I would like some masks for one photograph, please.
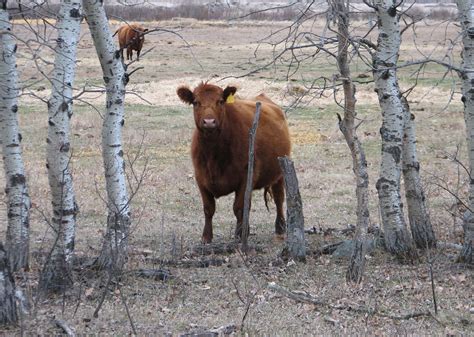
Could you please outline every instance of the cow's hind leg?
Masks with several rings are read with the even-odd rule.
[[[200,187],[200,190],[203,203],[203,207],[205,218],[205,224],[202,236],[202,243],[211,243],[213,238],[212,219],[216,209],[215,204],[215,198],[210,192],[205,189]]]
[[[286,231],[286,225],[283,208],[284,198],[285,200],[284,182],[282,177],[276,183],[271,186],[274,201],[276,205],[276,209],[277,213],[275,223],[275,233],[278,235],[283,235]]]

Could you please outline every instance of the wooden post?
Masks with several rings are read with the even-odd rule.
[[[242,249],[245,253],[248,249],[249,223],[249,216],[251,197],[252,192],[253,188],[253,179],[254,159],[255,153],[254,153],[256,133],[258,126],[260,115],[261,106],[261,102],[257,101],[256,104],[256,110],[254,120],[251,128],[249,131],[249,138],[248,161],[247,180],[245,193],[244,196],[244,203],[242,223]]]
[[[287,156],[278,158],[284,178],[285,184],[287,208],[287,234],[286,245],[284,249],[292,259],[300,261],[306,261],[306,251],[304,235],[304,220],[302,202],[299,191],[298,182],[294,166],[292,159],[291,161]]]

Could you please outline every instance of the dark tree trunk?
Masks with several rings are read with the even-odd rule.
[[[356,99],[355,95],[356,89],[352,81],[348,58],[349,39],[350,35],[349,30],[349,1],[341,0],[334,0],[330,2],[337,16],[338,30],[338,55],[337,60],[343,86],[344,94],[344,116],[342,119],[338,114],[339,120],[339,127],[345,138],[352,156],[353,170],[356,180],[357,214],[357,226],[352,253],[346,276],[347,281],[359,283],[361,282],[365,267],[365,257],[367,249],[367,234],[370,217],[368,206],[368,194],[369,178],[367,170],[367,163],[365,153],[356,132],[355,120],[357,113],[355,108],[356,104]]]
[[[260,116],[261,104],[260,102],[256,102],[256,111],[253,123],[251,128],[249,131],[249,138],[248,161],[248,169],[247,174],[246,187],[244,197],[244,205],[242,221],[242,249],[245,253],[248,249],[249,223],[249,216],[253,184],[254,157],[255,155],[255,142],[258,125]]]
[[[284,177],[286,194],[287,210],[287,237],[283,255],[287,255],[291,258],[298,261],[306,261],[306,251],[304,233],[304,221],[302,200],[300,195],[297,177],[293,162],[287,157],[278,157],[280,165]]]

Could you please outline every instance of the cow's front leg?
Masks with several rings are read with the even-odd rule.
[[[213,236],[212,219],[215,212],[215,199],[213,195],[208,191],[204,188],[199,187],[203,203],[203,207],[205,218],[205,223],[203,232],[202,237],[202,243],[206,244],[212,242]]]
[[[245,184],[243,184],[243,186],[237,190],[235,194],[235,198],[233,208],[234,212],[237,222],[235,233],[236,240],[237,239],[241,239],[242,235],[242,230],[243,212],[244,206],[245,188]],[[250,213],[251,201],[251,196],[250,194],[249,203],[249,211]]]

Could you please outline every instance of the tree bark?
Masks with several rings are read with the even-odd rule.
[[[349,1],[341,0],[332,0],[331,4],[337,16],[338,32],[338,55],[337,59],[339,71],[341,76],[344,93],[344,116],[342,119],[338,113],[339,123],[339,127],[345,138],[347,144],[351,153],[353,169],[356,181],[357,213],[357,225],[353,250],[347,272],[346,279],[351,282],[360,283],[362,279],[365,268],[365,257],[367,249],[368,234],[367,234],[370,217],[368,206],[368,195],[369,178],[367,170],[367,163],[365,153],[357,134],[356,130],[355,121],[357,114],[355,107],[357,101],[355,95],[356,89],[352,81],[348,58],[349,38]]]
[[[84,6],[87,20],[101,65],[106,87],[106,111],[103,124],[102,139],[102,147],[106,181],[108,214],[107,223],[107,231],[105,235],[103,247],[97,262],[99,268],[108,268],[121,269],[126,260],[127,254],[129,229],[131,222],[131,216],[129,204],[129,199],[126,186],[125,167],[122,146],[122,128],[124,124],[124,107],[125,87],[128,81],[128,77],[125,71],[119,52],[116,48],[109,26],[102,1],[90,0],[84,0]]]
[[[464,230],[464,244],[458,259],[459,262],[474,264],[474,256],[473,252],[474,240],[474,179],[473,175],[474,167],[474,5],[471,0],[456,0],[462,31],[462,39],[463,43],[462,56],[462,72],[461,76],[462,82],[462,101],[464,105],[464,114],[467,136],[467,144],[469,163],[469,193],[468,202],[469,210],[465,211],[463,224]]]
[[[376,185],[378,193],[386,247],[388,251],[396,256],[402,261],[409,262],[413,261],[417,256],[413,242],[407,229],[403,213],[403,205],[401,201],[400,187],[402,156],[402,145],[404,125],[404,113],[397,79],[396,68],[401,39],[398,15],[395,0],[375,0],[374,4],[378,18],[378,26],[379,30],[377,51],[373,58],[375,86],[382,112],[382,126],[380,130],[382,141],[382,148],[380,177]]]
[[[283,255],[288,254],[290,258],[299,261],[306,261],[306,250],[304,234],[304,221],[302,201],[299,190],[298,181],[293,162],[287,157],[279,157],[278,159],[281,167],[285,183],[286,198],[287,206],[287,237]]]
[[[7,208],[8,222],[5,245],[10,266],[13,271],[28,267],[29,259],[29,218],[30,200],[26,183],[21,146],[21,135],[19,131],[17,98],[19,93],[18,82],[18,75],[16,67],[16,52],[17,46],[14,38],[11,34],[12,27],[6,7],[7,1],[1,1],[0,6],[0,118],[0,141],[2,145],[2,150],[6,181]]]
[[[416,149],[416,140],[415,117],[410,111],[408,103],[405,97],[401,97],[402,102],[405,122],[403,143],[402,156],[402,168],[405,185],[405,191],[407,202],[408,216],[412,235],[414,242],[418,248],[424,249],[436,247],[436,239],[426,205],[424,191],[421,182],[420,173],[420,165],[418,161]]]
[[[15,285],[13,277],[8,262],[7,254],[6,253],[1,242],[0,243],[0,326],[5,325],[14,324],[18,321],[17,308],[15,298]]]
[[[259,122],[261,106],[261,102],[256,101],[256,110],[254,120],[249,132],[248,166],[247,175],[246,187],[244,197],[244,204],[242,222],[242,250],[247,253],[248,247],[249,225],[249,215],[250,211],[251,199],[253,188],[253,172],[254,168],[255,146],[255,142],[257,130]]]
[[[51,291],[61,291],[72,285],[72,279],[70,272],[74,251],[76,216],[78,210],[75,199],[72,176],[70,170],[70,163],[72,155],[69,137],[70,133],[70,122],[73,112],[73,86],[75,75],[77,49],[80,33],[80,24],[82,20],[81,5],[81,0],[61,0],[57,29],[58,33],[54,68],[51,79],[52,87],[51,97],[48,102],[48,116],[47,161],[48,175],[52,198],[52,206],[53,214],[51,222],[54,229],[55,243],[42,272],[40,285],[41,289]]]

